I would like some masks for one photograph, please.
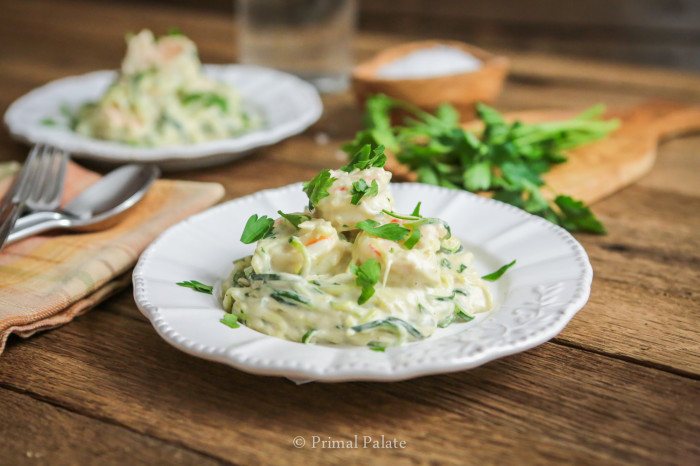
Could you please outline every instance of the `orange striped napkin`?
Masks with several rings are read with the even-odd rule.
[[[220,184],[182,181],[158,180],[144,198],[121,223],[107,230],[85,233],[55,233],[33,237],[5,247],[0,253],[0,353],[2,353],[9,335],[14,333],[26,338],[39,331],[53,328],[69,322],[77,316],[87,311],[129,283],[131,279],[131,269],[146,246],[168,227],[187,217],[216,203],[223,196],[224,190]],[[66,191],[62,202],[67,202],[100,178],[98,174],[85,169],[71,162],[67,170]],[[5,193],[19,167],[17,163],[0,164],[0,196]]]

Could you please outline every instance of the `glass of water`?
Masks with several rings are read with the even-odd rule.
[[[322,92],[338,92],[347,88],[352,64],[352,46],[357,16],[356,0],[236,0],[237,7],[239,58],[240,63],[271,67],[292,73],[312,83]]]

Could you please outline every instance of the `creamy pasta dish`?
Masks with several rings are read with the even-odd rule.
[[[465,250],[444,221],[420,215],[420,202],[411,214],[395,212],[393,198],[389,188],[391,174],[382,168],[386,160],[382,146],[372,151],[366,146],[352,158],[349,165],[337,170],[324,170],[303,186],[310,203],[303,212],[287,213],[279,211],[280,217],[275,220],[254,215],[247,221],[241,240],[245,243],[258,242],[254,254],[235,261],[233,269],[223,286],[223,306],[228,313],[226,320],[242,323],[260,332],[298,342],[355,345],[367,345],[376,350],[426,338],[435,332],[437,328],[468,321],[492,307],[490,288],[473,267],[473,254]]]
[[[234,88],[227,84],[216,81],[204,75],[195,44],[186,37],[178,33],[156,38],[148,29],[128,38],[127,51],[117,80],[111,84],[99,101],[83,105],[74,117],[73,130],[85,136],[143,146],[157,146],[199,142],[230,137],[255,128],[260,125],[260,119],[243,110],[240,96]]]

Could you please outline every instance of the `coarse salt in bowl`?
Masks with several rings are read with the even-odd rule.
[[[382,93],[413,104],[427,111],[434,111],[441,103],[449,103],[459,111],[464,120],[474,116],[476,102],[490,103],[500,94],[510,61],[505,57],[497,56],[479,48],[457,41],[437,41],[433,40],[407,43],[386,49],[370,60],[359,65],[355,68],[352,75],[353,87],[358,100],[362,105],[369,95]]]
[[[482,62],[468,52],[459,48],[447,45],[436,45],[436,46],[417,49],[397,59],[383,65],[376,70],[375,77],[382,79],[413,79],[428,78],[472,72],[482,68]]]

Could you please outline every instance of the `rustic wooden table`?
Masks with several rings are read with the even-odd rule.
[[[577,235],[591,257],[595,273],[590,301],[557,338],[530,351],[463,372],[394,383],[294,384],[285,379],[255,376],[186,355],[165,344],[137,310],[129,288],[67,326],[23,340],[13,338],[0,360],[0,463],[102,464],[117,463],[332,463],[359,462],[426,463],[576,463],[697,464],[700,460],[700,296],[697,289],[700,276],[700,136],[667,141],[652,172],[639,182],[594,206],[610,232],[605,236]],[[0,110],[29,90],[52,79],[114,66],[122,58],[124,31],[148,27],[161,32],[176,24],[198,43],[204,62],[231,62],[234,58],[234,35],[230,17],[184,9],[79,1],[1,0],[3,26],[0,30]],[[635,104],[653,96],[700,103],[700,76],[522,53],[513,57],[514,67],[498,107],[505,110],[535,108],[581,108],[600,101],[612,106]],[[325,98],[324,118],[305,133],[226,166],[169,175],[178,178],[222,182],[228,199],[308,178],[323,167],[340,165],[337,147],[359,128],[359,114],[349,93]],[[356,435],[405,441],[405,449],[330,449],[294,448],[294,437],[346,440]],[[360,34],[356,53],[360,60],[401,38]],[[28,149],[0,134],[1,160],[22,159]],[[331,142],[321,145],[315,137],[325,133]]]

